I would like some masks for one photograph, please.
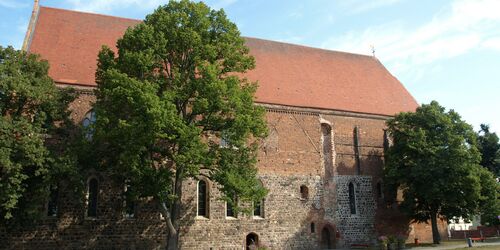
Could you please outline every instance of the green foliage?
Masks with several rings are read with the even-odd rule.
[[[500,214],[500,203],[498,198],[500,197],[500,184],[496,181],[495,177],[488,169],[484,168],[480,168],[478,174],[481,185],[481,196],[479,202],[479,213],[477,214],[481,216],[481,225],[500,225],[500,222],[498,218]]]
[[[75,172],[73,165],[74,160],[69,151],[69,133],[73,125],[69,117],[68,106],[75,96],[72,90],[58,89],[47,75],[49,67],[47,61],[41,61],[38,56],[15,50],[11,47],[5,48],[0,47],[0,196],[0,223],[6,225],[29,222],[39,217],[43,209],[49,193],[48,187],[57,184],[61,177],[71,175]]]
[[[388,131],[393,138],[394,143],[388,150],[385,171],[385,180],[389,187],[398,187],[403,193],[402,209],[413,219],[420,222],[424,222],[438,215],[448,218],[457,217],[469,218],[477,212],[479,206],[485,202],[485,196],[490,197],[492,191],[490,185],[481,185],[484,183],[494,181],[491,175],[485,175],[483,169],[479,164],[481,157],[476,145],[476,136],[471,126],[461,120],[460,116],[452,110],[447,111],[434,101],[427,105],[422,105],[413,113],[400,113],[394,118],[388,121]]]
[[[266,193],[256,177],[256,144],[266,133],[263,108],[254,105],[254,94],[258,85],[241,78],[241,74],[254,67],[254,59],[248,53],[236,25],[230,22],[222,10],[211,10],[205,4],[186,1],[171,1],[146,17],[144,22],[128,30],[117,43],[118,56],[108,48],[103,48],[99,55],[96,77],[98,83],[97,100],[94,106],[97,118],[92,144],[99,163],[98,168],[109,170],[119,181],[129,180],[138,196],[154,198],[168,203],[175,220],[175,204],[182,195],[179,185],[187,178],[197,178],[203,174],[220,185],[226,200],[231,201],[235,196],[240,200],[260,200]],[[218,144],[223,136],[228,147],[222,147]]]
[[[496,134],[489,131],[489,126],[481,123],[481,129],[478,134],[478,148],[481,153],[482,157],[480,164],[489,170],[498,177],[500,174],[500,145],[498,136]]]
[[[485,188],[482,188],[481,193],[482,198],[480,206],[479,215],[481,215],[481,223],[491,225],[499,225],[500,221],[498,217],[500,214],[500,202],[498,198],[500,195],[500,184],[493,179],[496,176],[500,176],[500,145],[498,136],[494,133],[490,132],[489,125],[481,124],[481,129],[477,135],[478,147],[482,157],[480,163],[484,168],[480,173],[480,179],[481,185]],[[486,171],[487,168],[490,172]]]

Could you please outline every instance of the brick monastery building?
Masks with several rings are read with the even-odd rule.
[[[254,241],[271,249],[326,249],[338,247],[349,247],[355,244],[374,244],[378,235],[405,234],[412,243],[415,237],[422,242],[433,240],[429,224],[411,224],[397,209],[397,204],[385,200],[381,179],[384,160],[384,148],[389,142],[384,131],[386,120],[398,112],[415,110],[419,105],[403,86],[375,57],[313,48],[247,37],[246,43],[256,60],[256,68],[244,76],[260,82],[255,101],[266,109],[269,135],[260,148],[258,160],[259,178],[270,192],[252,216],[244,214],[234,215],[219,198],[221,192],[207,180],[185,182],[185,210],[180,231],[180,246],[184,249],[244,249],[248,242]],[[132,211],[124,209],[123,186],[113,183],[101,172],[88,177],[87,197],[77,197],[69,191],[61,190],[47,217],[38,226],[7,234],[0,230],[0,248],[25,249],[160,249],[164,247],[167,229],[157,209],[147,200],[138,201]],[[112,48],[127,28],[141,22],[137,20],[44,7],[38,7],[36,3],[23,48],[31,53],[37,53],[50,62],[50,75],[60,87],[72,86],[79,91],[80,97],[71,105],[73,118],[80,123],[89,118],[94,97],[96,61],[98,52],[103,44]],[[446,227],[443,221],[439,226],[444,238]]]

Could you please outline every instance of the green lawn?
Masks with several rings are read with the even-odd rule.
[[[455,250],[466,250],[471,249],[492,250],[498,250],[500,247],[499,245],[492,245],[488,246],[477,246],[470,248],[467,247],[454,249]]]
[[[455,240],[443,240],[440,245],[438,245],[431,243],[421,243],[417,245],[413,244],[415,243],[406,244],[407,247],[425,247],[444,246],[448,246],[455,245],[466,244],[466,241],[463,239],[459,239]]]
[[[419,247],[434,247],[455,246],[459,246],[463,244],[464,248],[456,248],[459,249],[471,249],[465,246],[467,246],[467,242],[463,239],[459,239],[457,240],[444,240],[440,242],[442,243],[438,245],[430,243],[422,243],[418,244],[418,246],[412,243],[410,244],[406,244],[407,249],[408,248]],[[492,246],[486,246],[478,247],[474,246],[475,243],[473,243],[474,248],[487,249],[500,249],[500,245]],[[492,238],[488,238],[483,242],[500,242],[500,238],[496,237]]]

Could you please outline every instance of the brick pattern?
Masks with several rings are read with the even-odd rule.
[[[371,243],[379,235],[405,231],[411,237],[418,235],[421,241],[431,236],[429,227],[411,223],[393,207],[387,205],[383,199],[376,198],[376,184],[382,177],[384,134],[385,119],[378,117],[365,117],[355,114],[343,113],[338,115],[319,112],[285,109],[278,106],[267,109],[266,119],[271,133],[261,144],[258,159],[259,176],[265,187],[269,189],[269,195],[265,198],[263,219],[239,213],[236,218],[225,218],[226,208],[216,184],[208,184],[210,197],[208,218],[196,218],[196,180],[189,180],[184,183],[183,210],[181,217],[180,242],[182,249],[241,249],[245,244],[246,236],[251,233],[258,234],[260,245],[275,249],[316,249],[324,246],[322,232],[326,228],[331,236],[330,241],[337,247],[347,247],[354,243]],[[166,227],[155,205],[148,198],[137,202],[136,216],[131,219],[123,217],[123,185],[112,182],[105,173],[92,173],[99,179],[98,218],[85,218],[85,196],[77,193],[70,187],[62,187],[59,198],[58,217],[44,220],[35,226],[8,232],[0,228],[0,249],[77,249],[81,248],[96,249],[160,249],[165,247]],[[332,129],[332,169],[326,169],[334,176],[326,176],[321,127],[321,123],[329,123]],[[73,120],[80,122],[89,110],[95,98],[90,92],[84,92],[71,106]],[[349,181],[356,184],[357,215],[350,215],[347,188]],[[357,174],[354,135],[354,126],[359,128],[359,147],[360,175]],[[308,199],[301,198],[300,188],[304,184],[308,189]],[[249,203],[241,202],[242,206],[251,207]],[[311,233],[311,222],[316,230]]]

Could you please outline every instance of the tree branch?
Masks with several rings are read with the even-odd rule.
[[[169,230],[169,233],[173,234],[177,234],[177,231],[174,226],[172,222],[172,220],[170,212],[165,203],[166,202],[162,202],[159,198],[155,198],[156,203],[157,202],[160,212],[163,216],[166,222],[167,222],[167,226]]]

